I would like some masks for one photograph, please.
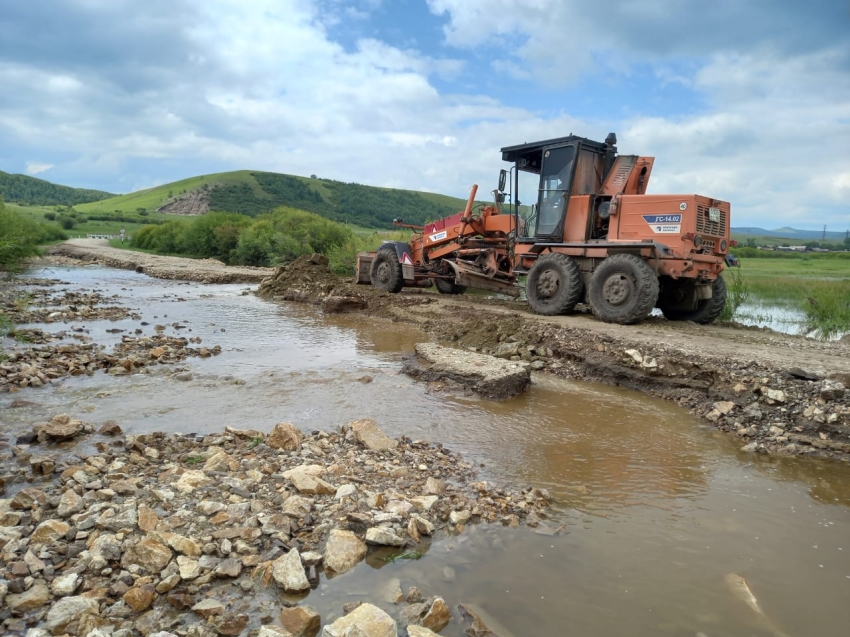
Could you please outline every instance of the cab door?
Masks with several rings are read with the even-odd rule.
[[[562,240],[566,211],[569,204],[570,190],[575,170],[577,150],[577,144],[570,144],[551,148],[544,149],[541,167],[535,239]]]

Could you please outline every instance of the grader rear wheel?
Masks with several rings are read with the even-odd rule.
[[[712,285],[712,297],[709,299],[699,300],[695,309],[691,310],[681,310],[669,308],[662,303],[660,304],[660,308],[665,317],[669,320],[680,321],[692,321],[701,324],[709,324],[713,322],[722,314],[726,304],[727,296],[727,289],[724,279],[718,275]]]
[[[657,275],[643,258],[630,254],[617,254],[607,258],[598,266],[591,279],[589,289],[589,298],[592,309],[597,318],[605,322],[623,324],[635,324],[649,316],[657,301],[659,293],[659,283]]]

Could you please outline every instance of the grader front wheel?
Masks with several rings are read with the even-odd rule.
[[[601,321],[622,324],[632,324],[640,322],[651,313],[657,301],[659,293],[659,283],[657,275],[644,259],[636,255],[628,254],[617,254],[607,258],[598,266],[591,279],[589,289],[589,300],[594,313]]]
[[[380,248],[376,253],[371,266],[370,274],[372,286],[378,289],[393,293],[399,292],[404,287],[404,279],[401,265],[394,247],[391,246],[387,248]]]
[[[584,288],[581,272],[576,262],[567,255],[560,253],[548,253],[538,258],[529,273],[526,282],[526,294],[528,303],[534,313],[544,315],[553,315],[564,314],[573,310],[577,304],[582,299]]]

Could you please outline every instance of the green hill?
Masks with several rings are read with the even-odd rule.
[[[26,206],[60,205],[69,206],[102,200],[114,196],[114,194],[95,190],[73,188],[54,184],[50,182],[24,175],[7,173],[0,171],[0,196],[4,201],[16,203]]]
[[[80,212],[89,213],[156,211],[173,214],[199,214],[209,211],[233,212],[253,216],[284,206],[310,211],[333,220],[366,227],[390,227],[394,218],[400,217],[409,223],[419,224],[455,213],[465,206],[465,200],[437,194],[387,188],[381,188],[312,177],[305,177],[258,171],[234,171],[195,177],[132,193],[76,206]]]

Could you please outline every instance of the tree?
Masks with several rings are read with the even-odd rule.
[[[757,248],[756,240],[753,238],[748,238],[745,243],[745,247],[756,248]]]
[[[845,248],[846,249],[850,250],[850,237],[846,237],[844,240],[844,244]]]

